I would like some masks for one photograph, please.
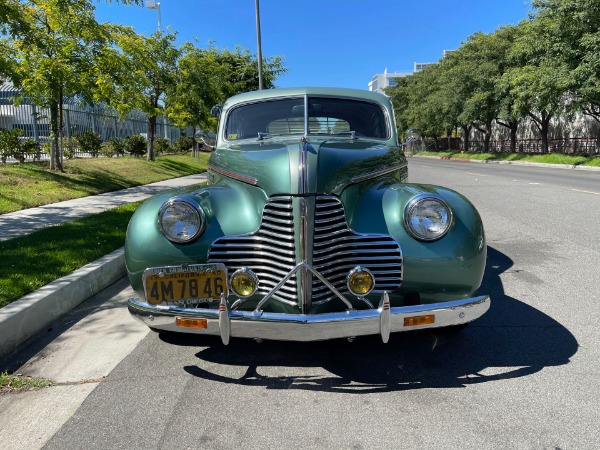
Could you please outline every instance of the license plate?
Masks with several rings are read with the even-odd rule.
[[[193,304],[220,299],[221,294],[228,295],[227,284],[227,268],[222,264],[199,264],[195,265],[162,267],[146,269],[143,276],[146,296],[146,301],[150,304],[156,305],[167,302],[174,302],[180,304]]]

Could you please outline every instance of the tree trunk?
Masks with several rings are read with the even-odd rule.
[[[64,129],[63,106],[63,92],[61,87],[59,95],[59,134],[60,142],[57,160],[57,166],[62,173],[63,167],[64,143]]]
[[[505,123],[498,119],[496,119],[497,124],[510,129],[510,153],[516,153],[517,149],[517,135],[519,122],[516,120],[510,120],[506,123]]]
[[[542,111],[539,117],[534,114],[530,113],[529,115],[534,121],[540,133],[542,144],[541,152],[545,154],[549,152],[549,141],[548,137],[549,129],[549,125],[550,121],[553,116],[552,114],[545,111]]]
[[[490,151],[490,142],[492,134],[492,123],[490,120],[489,122],[485,124],[484,147],[483,152],[485,153],[489,153]]]
[[[542,153],[546,154],[547,153],[549,152],[548,127],[548,122],[544,121],[541,126],[540,130],[542,143]]]
[[[470,143],[470,134],[472,127],[471,125],[461,126],[462,131],[463,145],[463,149],[466,153],[467,152],[469,151]]]
[[[518,122],[516,121],[511,121],[509,122],[510,128],[510,152],[512,153],[516,153],[517,147],[517,140]]]
[[[59,143],[60,128],[59,119],[59,102],[55,100],[50,100],[50,114],[51,136],[52,140],[51,147],[51,152],[50,169],[63,171],[63,168],[60,160]]]
[[[147,158],[148,161],[155,161],[155,139],[156,127],[157,117],[154,115],[148,117],[148,135]]]

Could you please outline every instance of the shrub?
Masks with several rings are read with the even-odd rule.
[[[192,150],[194,145],[194,138],[190,136],[180,136],[175,142],[173,146],[176,152],[186,152]]]
[[[5,164],[8,157],[17,157],[20,153],[22,130],[17,128],[14,128],[10,130],[4,129],[0,130],[0,158],[3,164]]]
[[[40,154],[41,148],[40,144],[31,138],[27,138],[21,142],[20,150],[20,154],[18,158],[21,162],[24,162],[26,156],[32,155],[35,159],[40,159]]]
[[[124,141],[124,145],[125,151],[134,156],[140,157],[146,154],[147,150],[147,141],[143,136],[139,135],[132,135],[126,137]]]
[[[63,156],[67,158],[67,159],[71,159],[75,157],[78,147],[77,142],[75,138],[72,138],[64,137],[62,141],[63,149]]]
[[[97,157],[101,147],[102,140],[98,134],[92,131],[85,131],[74,136],[79,146],[79,150],[82,152],[91,154],[93,157]]]
[[[124,140],[119,138],[113,137],[107,141],[102,143],[100,152],[103,156],[110,157],[124,155],[125,151],[125,144]]]
[[[155,148],[156,154],[160,154],[169,152],[171,150],[171,146],[169,141],[167,139],[163,138],[156,138],[155,141]]]

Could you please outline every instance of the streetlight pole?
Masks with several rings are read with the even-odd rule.
[[[263,89],[263,67],[261,41],[260,18],[260,11],[259,0],[255,0],[256,22],[257,44],[258,62],[259,91]]]
[[[145,7],[152,10],[157,10],[158,16],[158,30],[159,34],[162,33],[161,26],[161,18],[160,7],[160,3],[155,1],[156,0],[146,0],[145,3]]]

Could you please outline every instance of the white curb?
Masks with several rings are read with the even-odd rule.
[[[0,309],[0,359],[7,357],[29,338],[35,335],[50,325],[57,319],[124,276],[126,272],[124,258],[124,249],[120,248],[62,278],[54,281],[10,304]]]

